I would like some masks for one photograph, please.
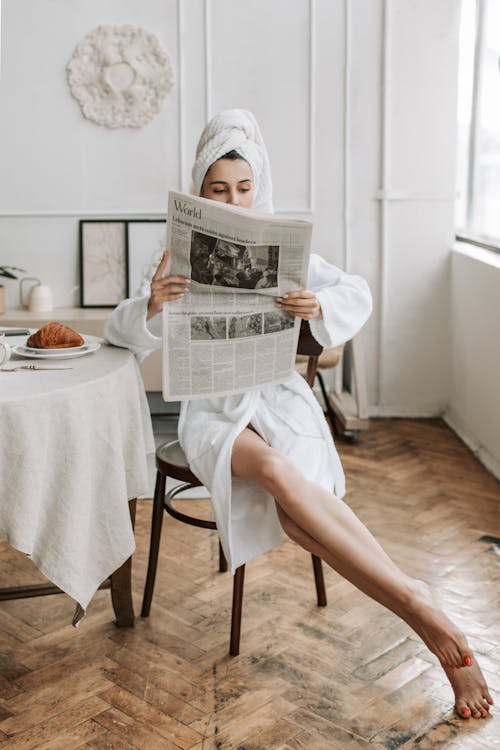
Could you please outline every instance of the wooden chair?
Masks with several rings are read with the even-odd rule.
[[[338,436],[340,432],[336,415],[332,407],[323,376],[322,375],[320,369],[332,369],[337,366],[341,362],[344,346],[339,344],[339,346],[327,349],[323,349],[317,358],[315,377],[318,381],[322,394],[324,402],[324,409],[328,417],[331,427],[334,436]],[[298,351],[296,359],[296,370],[307,379],[307,370],[309,357],[303,354]],[[312,388],[314,384],[314,379],[312,384],[310,384]]]
[[[157,472],[152,517],[149,559],[141,613],[142,617],[149,617],[155,581],[163,517],[163,511],[183,523],[209,529],[217,529],[214,521],[198,518],[181,512],[174,507],[174,499],[181,493],[191,488],[201,486],[201,482],[190,470],[185,456],[177,440],[160,445],[156,451],[156,462]],[[236,569],[233,582],[232,611],[229,654],[233,656],[239,655],[245,564]],[[309,385],[313,385],[322,348],[311,335],[308,323],[302,322],[297,353],[307,356],[305,377]],[[321,559],[313,554],[312,559],[318,606],[326,606],[327,600]],[[228,568],[219,540],[219,570],[224,573]],[[166,493],[167,476],[183,483],[175,487]]]
[[[362,331],[344,345],[323,349],[318,359],[316,376],[322,393],[325,414],[328,418],[334,436],[340,436],[349,443],[357,443],[359,432],[369,428],[368,401],[363,348],[362,343]],[[296,360],[296,370],[305,376],[307,366],[307,357],[298,354]],[[335,368],[332,388],[328,390],[322,373]]]

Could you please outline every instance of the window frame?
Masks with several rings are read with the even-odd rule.
[[[473,79],[471,97],[471,108],[467,155],[467,174],[465,196],[465,226],[456,230],[456,241],[471,244],[500,254],[500,238],[469,232],[467,228],[472,225],[479,192],[476,188],[479,157],[479,107],[481,95],[481,77],[484,65],[485,51],[486,0],[476,0],[476,16],[473,69]]]

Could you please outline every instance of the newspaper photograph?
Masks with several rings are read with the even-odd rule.
[[[169,401],[234,394],[253,388],[284,382],[294,370],[300,319],[276,306],[275,299],[287,292],[306,288],[312,226],[310,222],[280,217],[176,192],[169,192],[167,219],[167,246],[170,256],[167,274],[185,276],[191,280],[190,290],[180,299],[163,307],[163,399]]]

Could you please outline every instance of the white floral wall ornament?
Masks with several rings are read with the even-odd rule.
[[[150,122],[160,110],[163,101],[173,85],[173,73],[169,57],[162,47],[156,35],[140,27],[129,25],[116,26],[100,26],[87,34],[80,42],[67,66],[67,75],[71,93],[80,105],[84,116],[96,123],[110,128],[127,127],[138,128]]]

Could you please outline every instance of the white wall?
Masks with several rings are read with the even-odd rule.
[[[0,83],[0,262],[21,265],[53,287],[57,305],[77,304],[78,260],[77,228],[79,217],[157,216],[164,212],[168,187],[188,189],[190,165],[197,137],[207,118],[223,107],[242,106],[253,110],[261,124],[273,166],[276,208],[314,219],[313,247],[328,259],[367,278],[375,296],[375,312],[364,333],[371,412],[377,414],[435,415],[444,411],[449,389],[448,249],[453,232],[456,72],[460,0],[313,0],[140,0],[4,0],[2,7],[2,77]],[[103,23],[141,25],[156,33],[172,59],[177,83],[157,118],[141,130],[109,130],[84,120],[66,85],[65,66],[78,42],[88,31]],[[8,283],[8,305],[17,305],[17,284]]]
[[[448,266],[449,247],[454,233],[455,161],[455,144],[459,3],[449,0],[438,2],[399,2],[393,0],[386,3],[384,31],[384,88],[382,102],[381,230],[379,276],[380,285],[378,383],[377,413],[420,415],[433,415],[442,411],[447,401],[449,373]]]
[[[177,92],[171,95],[160,115],[144,128],[111,130],[94,124],[82,117],[79,106],[70,93],[67,85],[65,67],[80,39],[99,24],[138,24],[155,31],[168,53],[177,72],[178,41],[175,0],[150,2],[90,0],[66,2],[62,0],[8,0],[2,3],[2,75],[0,81],[0,214],[0,262],[20,266],[52,286],[57,306],[78,305],[78,219],[108,212],[108,215],[135,215],[152,210],[161,211],[166,202],[167,184],[173,180],[177,186],[179,174]],[[17,304],[17,284],[7,283],[7,303],[11,307]]]
[[[453,325],[452,330],[452,375],[450,397],[446,418],[448,422],[474,451],[482,462],[500,479],[500,399],[498,393],[500,378],[500,256],[479,248],[459,243],[452,257],[452,284],[451,305]]]

